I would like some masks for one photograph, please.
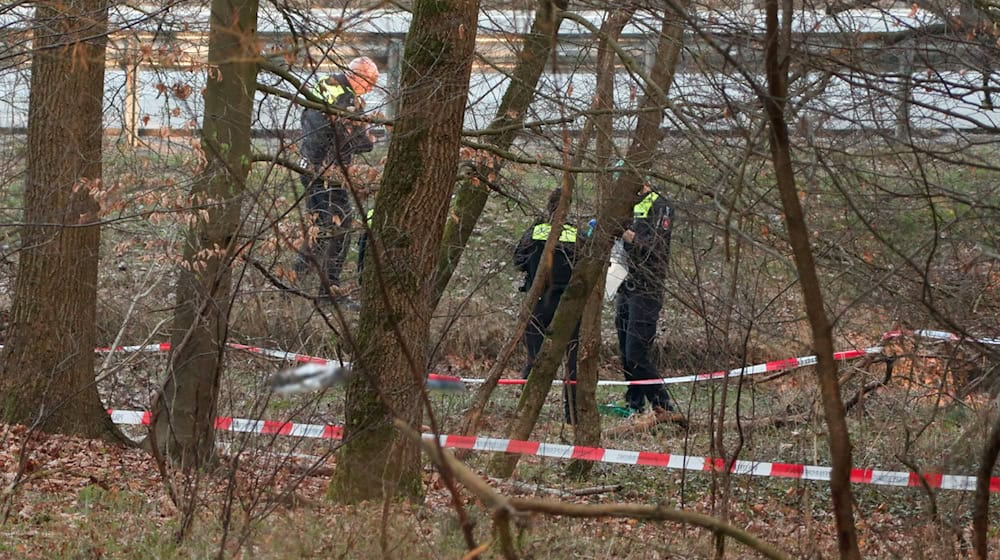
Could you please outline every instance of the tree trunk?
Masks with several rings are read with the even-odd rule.
[[[601,349],[601,320],[604,302],[603,294],[604,275],[599,273],[596,284],[584,307],[581,322],[576,399],[576,420],[574,432],[574,445],[599,447],[601,438],[601,425],[596,395]],[[600,165],[611,162],[613,154],[613,123],[615,58],[609,46],[609,41],[617,41],[624,26],[631,17],[633,9],[613,11],[603,22],[597,51],[595,99],[592,105],[594,113],[590,118],[597,136],[595,143],[595,160]],[[611,175],[605,172],[597,175],[598,213],[609,198]],[[585,478],[595,464],[591,461],[575,460],[566,469],[572,477]],[[580,145],[573,167],[579,167],[585,150]],[[585,144],[587,136],[582,136],[580,142]]]
[[[897,141],[905,143],[911,141],[911,134],[912,78],[915,67],[914,61],[915,55],[915,48],[909,45],[904,45],[905,51],[902,56],[899,64],[900,82],[897,87],[898,95],[898,103],[895,116],[895,137]]]
[[[21,246],[9,332],[2,358],[0,416],[6,422],[36,425],[48,431],[91,437],[122,438],[102,406],[95,382],[96,302],[100,238],[99,207],[91,192],[103,188],[101,163],[103,99],[107,21],[107,4],[101,0],[72,0],[58,4],[36,3],[28,122],[27,155],[28,159],[24,197],[24,225],[19,233]]]
[[[770,125],[770,143],[776,182],[780,193],[788,235],[801,285],[808,318],[811,328],[817,363],[816,368],[829,438],[832,462],[831,492],[838,535],[839,550],[842,558],[859,559],[860,553],[853,513],[853,500],[850,486],[851,446],[837,376],[837,367],[833,353],[832,326],[825,312],[823,297],[809,240],[809,233],[799,199],[792,164],[787,123],[784,114],[787,92],[788,59],[787,52],[792,13],[790,0],[783,0],[785,27],[779,30],[778,0],[766,0],[766,36],[765,69],[767,81],[767,92],[761,96]]]
[[[201,144],[207,162],[193,185],[192,203],[196,217],[187,234],[182,265],[178,271],[177,302],[171,334],[172,349],[168,374],[154,408],[156,442],[161,452],[179,462],[184,469],[203,466],[214,458],[214,425],[231,300],[231,286],[234,240],[240,227],[240,200],[248,173],[251,153],[250,133],[257,67],[256,36],[258,2],[254,0],[234,3],[224,0],[212,0],[208,60],[211,69],[205,92],[205,111]]]
[[[555,37],[562,19],[559,12],[567,8],[568,0],[539,0],[531,30],[524,38],[522,48],[508,86],[489,128],[505,130],[490,138],[489,144],[501,150],[509,149],[518,133],[518,125],[524,121],[524,116],[534,96],[536,87],[555,42]],[[489,192],[486,186],[467,178],[460,183],[456,197],[453,214],[456,218],[448,221],[445,229],[441,253],[438,260],[432,309],[437,306],[458,264],[470,236],[487,203]],[[493,163],[477,171],[483,176],[500,171],[501,160],[495,159]]]
[[[576,324],[580,318],[585,304],[600,275],[604,273],[613,241],[622,234],[631,220],[633,207],[643,179],[635,170],[648,169],[654,159],[660,135],[663,109],[667,102],[666,95],[673,81],[674,71],[682,42],[682,16],[667,13],[664,18],[657,48],[657,54],[651,77],[652,87],[647,89],[629,149],[625,158],[624,170],[610,188],[608,203],[600,211],[595,236],[583,247],[583,256],[575,265],[572,277],[549,328],[552,335],[546,339],[519,401],[514,423],[509,432],[510,439],[528,439],[534,426],[566,347]],[[511,476],[519,458],[518,454],[495,455],[490,464],[490,473],[505,478]]]
[[[977,560],[987,560],[988,556],[989,520],[989,505],[991,494],[991,481],[993,469],[1000,454],[1000,414],[998,414],[991,427],[989,435],[981,453],[976,478],[976,487],[972,517],[974,557]]]
[[[423,494],[419,446],[398,433],[392,422],[393,415],[418,430],[421,424],[421,393],[426,369],[427,347],[434,296],[434,275],[453,189],[474,47],[478,9],[478,0],[416,0],[404,51],[400,106],[375,207],[364,281],[355,360],[364,372],[348,382],[345,439],[329,491],[332,498],[345,502],[387,497],[418,498]]]

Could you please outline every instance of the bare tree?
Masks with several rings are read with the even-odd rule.
[[[35,7],[27,149],[28,162],[24,194],[24,220],[20,233],[20,251],[11,323],[3,354],[1,379],[3,420],[22,423],[57,432],[113,439],[121,438],[101,404],[95,381],[95,324],[100,236],[98,194],[106,189],[102,175],[103,97],[108,5],[101,0],[78,0],[56,3],[40,2]]]
[[[215,0],[211,6],[208,60],[211,70],[206,90],[201,146],[205,161],[192,190],[195,219],[187,234],[176,292],[176,308],[171,335],[172,351],[169,368],[161,390],[154,403],[155,442],[162,452],[174,458],[185,468],[204,466],[215,457],[215,419],[223,369],[222,363],[232,299],[232,272],[241,220],[241,199],[251,160],[251,121],[258,61],[255,42],[258,3],[254,0],[234,3],[224,0]]]
[[[783,4],[782,17],[785,24],[779,28],[779,9],[777,0],[768,0],[766,4],[766,22],[767,28],[765,66],[768,93],[761,98],[769,121],[771,154],[787,227],[812,332],[813,345],[818,359],[817,370],[830,443],[833,468],[831,475],[831,487],[841,558],[861,559],[853,513],[853,500],[850,487],[851,447],[837,375],[831,325],[825,311],[822,292],[809,240],[809,233],[798,196],[791,156],[791,146],[784,114],[787,95],[788,67],[787,49],[791,26],[791,0]]]
[[[563,296],[550,325],[551,337],[547,338],[518,404],[517,419],[507,434],[513,439],[528,439],[533,428],[566,346],[599,275],[605,270],[613,241],[621,235],[629,221],[636,198],[642,184],[642,176],[638,170],[649,168],[657,149],[662,112],[667,103],[667,93],[672,83],[677,60],[681,49],[683,27],[683,11],[666,15],[663,19],[657,42],[656,58],[646,86],[646,93],[624,162],[625,169],[611,187],[608,199],[597,218],[599,226],[591,243],[584,248],[584,256],[576,264],[569,286]],[[493,457],[490,470],[500,476],[511,476],[519,458],[516,454]],[[632,62],[631,70],[637,70],[634,61],[628,60]]]
[[[497,134],[487,136],[487,141],[478,146],[485,154],[484,162],[476,162],[474,173],[459,182],[452,210],[453,218],[446,224],[436,273],[435,298],[434,307],[437,308],[454,273],[478,221],[486,208],[489,196],[488,179],[500,171],[505,161],[502,156],[511,148],[524,122],[540,79],[556,42],[556,35],[562,19],[561,10],[565,9],[565,3],[540,0],[535,12],[531,29],[525,34],[515,67],[493,120],[487,130],[495,129]],[[476,392],[473,403],[466,411],[462,431],[470,435],[478,429],[482,414],[489,401],[506,364],[516,347],[530,316],[530,306],[524,305],[521,310],[518,323],[523,326],[517,329],[487,376],[487,380]],[[537,298],[543,288],[541,283],[528,290],[527,299]]]
[[[478,0],[418,0],[414,6],[402,62],[401,99],[371,228],[371,250],[367,255],[355,361],[365,372],[348,383],[345,441],[329,491],[337,500],[354,501],[381,497],[415,497],[423,493],[418,445],[402,437],[392,423],[393,415],[418,429],[422,418],[420,395],[425,374],[430,321],[434,305],[434,274],[454,183],[476,33]]]
[[[532,100],[540,77],[556,41],[556,35],[562,20],[561,11],[567,8],[566,0],[539,0],[532,23],[532,28],[524,35],[517,63],[493,121],[486,130],[495,129],[496,133],[488,136],[484,148],[504,152],[510,148],[517,136]],[[435,307],[440,300],[461,258],[465,246],[486,206],[489,194],[488,183],[478,179],[497,174],[503,163],[503,158],[491,157],[476,170],[476,174],[463,180],[458,187],[453,210],[455,218],[447,222],[436,274]]]
[[[601,320],[604,304],[603,275],[598,274],[598,280],[584,308],[581,319],[579,363],[575,404],[576,413],[574,435],[574,444],[586,446],[599,446],[601,439],[601,426],[597,402],[597,388],[601,349]],[[610,163],[614,154],[614,79],[617,59],[609,43],[618,41],[622,30],[634,11],[633,7],[610,12],[603,22],[597,48],[595,97],[592,106],[595,114],[589,116],[587,125],[594,129],[595,140],[594,160],[598,163]],[[610,195],[612,175],[605,170],[596,176],[598,214]],[[577,461],[567,469],[576,476],[582,478],[590,471],[593,462]],[[580,140],[573,167],[580,167],[585,151],[582,146],[589,138],[585,131]]]

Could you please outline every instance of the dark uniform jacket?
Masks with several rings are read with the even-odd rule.
[[[624,244],[629,264],[626,286],[631,289],[639,289],[646,290],[662,288],[666,276],[669,259],[671,235],[674,211],[665,198],[651,191],[638,203],[634,206],[633,222],[630,228],[635,234],[633,242]]]
[[[526,291],[531,285],[538,270],[546,241],[552,228],[551,224],[544,222],[539,222],[531,227],[524,233],[515,249],[514,256],[514,264],[517,269],[526,273],[525,284],[521,287],[521,291]],[[575,245],[577,237],[577,228],[565,223],[554,251],[551,279],[547,290],[554,291],[562,291],[568,285],[575,259]]]
[[[354,154],[372,151],[373,146],[362,123],[353,122],[342,116],[330,115],[314,109],[304,109],[301,119],[302,138],[300,150],[308,170],[319,173],[331,167],[336,168],[349,165]],[[327,91],[333,89],[333,94],[326,97],[336,97],[333,106],[350,112],[360,109],[360,102],[343,74],[335,74],[323,79],[328,81]],[[316,93],[323,97],[323,93],[317,88]]]

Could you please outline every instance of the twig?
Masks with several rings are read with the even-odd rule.
[[[156,421],[159,409],[157,405],[160,396],[160,392],[155,392],[150,404],[150,421],[148,425],[148,440],[150,452],[153,457],[173,505],[179,510],[181,509],[179,500],[171,479],[167,470],[165,459],[159,449],[156,437]]]
[[[856,394],[844,403],[844,410],[845,414],[849,411],[863,399],[865,395],[879,388],[888,384],[892,376],[895,357],[885,357],[871,361],[884,361],[886,366],[885,372],[884,376],[880,379],[864,385]]]
[[[769,543],[764,542],[743,530],[708,515],[659,506],[624,504],[572,504],[556,501],[536,499],[509,498],[499,493],[446,450],[440,450],[431,443],[422,440],[421,435],[399,420],[395,420],[395,426],[406,436],[419,442],[434,463],[440,466],[446,463],[456,478],[489,508],[497,510],[494,514],[494,521],[506,519],[521,512],[533,512],[578,518],[621,517],[678,522],[702,527],[734,539],[755,550],[768,558],[784,560],[789,557]],[[509,551],[504,547],[505,557],[510,558]],[[498,531],[502,532],[505,525],[498,525]]]
[[[290,472],[308,477],[319,477],[330,476],[334,469],[323,464],[328,457],[289,452],[269,452],[257,450],[256,455],[272,456],[282,460],[284,468]],[[223,457],[235,458],[243,451],[237,450],[234,454],[231,443],[219,442],[215,446],[220,450]],[[302,463],[307,460],[307,464]]]
[[[613,484],[611,485],[607,485],[583,488],[569,491],[572,494],[576,496],[588,496],[602,494],[602,493],[617,492],[622,489],[622,484]]]
[[[1000,416],[997,416],[991,428],[986,443],[980,453],[980,464],[977,470],[972,526],[973,524],[973,545],[976,558],[985,560],[988,556],[989,507],[991,479],[993,468],[1000,453]]]
[[[475,560],[479,558],[479,556],[488,550],[492,544],[492,541],[485,541],[485,542],[463,555],[462,560]]]
[[[929,504],[929,512],[932,518],[935,522],[940,523],[941,521],[938,511],[936,496],[934,491],[930,486],[925,478],[919,473],[921,472],[917,465],[909,458],[897,453],[896,458],[914,474],[918,477],[921,487],[927,496]]]
[[[527,482],[493,477],[488,477],[488,481],[498,484],[504,484],[509,485],[512,491],[522,493],[539,493],[548,494],[565,498],[576,496],[570,492],[560,489]]]
[[[494,525],[497,536],[501,546],[501,550],[506,560],[515,560],[517,557],[513,544],[513,540],[510,529],[510,511],[506,509],[497,509],[494,513]]]
[[[589,496],[619,491],[623,488],[621,484],[604,485],[577,489],[561,489],[548,487],[524,482],[492,477],[488,477],[488,480],[496,484],[507,484],[511,485],[514,491],[541,493],[545,493],[567,498]]]
[[[488,481],[498,484],[508,484],[514,492],[527,493],[538,493],[549,494],[564,498],[571,498],[576,496],[574,493],[556,488],[548,487],[521,481],[517,481],[493,477],[488,477]]]
[[[149,295],[165,276],[161,274],[156,277],[147,289],[133,297],[127,310],[119,330],[109,350],[106,355],[99,371],[105,371],[109,366],[116,349],[124,335],[127,325],[135,310],[135,308],[139,301]],[[155,267],[148,267],[144,281],[149,278]],[[159,329],[159,324],[150,336],[151,338]]]
[[[314,301],[318,298],[304,291],[284,283],[261,263],[255,259],[250,257],[244,257],[244,260],[260,272],[269,282],[282,291]]]
[[[795,370],[790,368],[780,371],[776,372],[766,376],[758,378],[759,377],[751,377],[750,381],[755,385],[764,383],[787,376]]]
[[[902,454],[897,454],[896,458],[914,474],[918,476],[921,486],[928,498],[929,506],[929,513],[933,521],[938,525],[950,530],[963,550],[967,550],[972,547],[963,533],[962,529],[949,522],[940,516],[935,492],[930,486],[924,476],[920,475],[920,470],[917,464]]]
[[[129,354],[118,364],[113,368],[108,368],[110,358],[114,352],[114,349],[118,347],[120,340],[116,337],[115,341],[109,351],[104,363],[95,378],[95,382],[100,382],[131,364],[139,359],[140,353],[133,353]],[[146,338],[139,342],[138,346],[145,346],[151,342],[154,337],[160,332],[160,328],[173,318],[164,318],[157,323],[150,331]]]
[[[688,425],[688,419],[679,413],[674,413],[658,414],[654,412],[647,417],[634,422],[617,425],[610,428],[604,432],[604,436],[614,436],[648,430],[658,425],[666,423],[672,423],[676,424],[683,429],[687,429]]]
[[[790,413],[785,413],[750,419],[741,421],[741,424],[744,429],[768,427],[778,428],[810,423],[809,413],[788,414]],[[734,420],[725,423],[727,429],[737,429],[737,422]]]
[[[12,480],[3,490],[1,497],[3,498],[2,512],[0,512],[0,527],[6,525],[12,509],[16,492],[20,484],[24,482],[24,476],[28,469],[30,456],[32,451],[29,447],[33,436],[38,431],[44,418],[44,406],[33,423],[26,431],[19,452],[17,469]]]
[[[511,498],[508,503],[516,510],[580,518],[619,517],[675,522],[698,526],[729,537],[753,549],[769,559],[788,559],[787,555],[775,547],[734,526],[708,515],[659,506],[639,504],[573,504],[537,499]]]

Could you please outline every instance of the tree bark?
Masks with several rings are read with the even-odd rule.
[[[981,453],[977,475],[972,524],[973,528],[973,545],[976,560],[986,560],[988,556],[989,506],[991,491],[991,481],[993,469],[1000,454],[1000,415],[998,415],[991,426],[989,437]]]
[[[546,339],[532,372],[523,390],[509,435],[510,439],[529,439],[563,354],[584,306],[600,275],[604,272],[614,240],[622,234],[631,220],[633,208],[642,185],[642,178],[638,170],[649,169],[656,153],[663,116],[662,112],[667,103],[666,95],[672,83],[677,60],[682,42],[683,20],[677,13],[667,13],[664,18],[658,42],[656,59],[651,74],[652,87],[646,91],[622,172],[611,186],[608,203],[598,213],[598,226],[591,241],[584,245],[582,258],[576,263],[570,283],[561,300],[549,329],[552,335]],[[506,478],[512,474],[520,455],[496,455],[490,463],[490,474]]]
[[[393,415],[415,429],[421,427],[421,399],[427,356],[427,343],[434,298],[434,274],[454,186],[473,55],[478,8],[478,0],[416,0],[404,51],[400,106],[375,207],[363,282],[362,307],[358,330],[355,361],[364,371],[348,383],[345,440],[329,490],[330,497],[345,503],[378,498],[419,498],[422,494],[422,475],[418,445],[402,437],[392,423]]]
[[[231,286],[235,239],[241,224],[241,200],[251,160],[251,125],[258,56],[256,49],[257,0],[240,1],[212,0],[208,56],[210,71],[205,91],[205,109],[201,145],[206,161],[192,188],[193,222],[186,237],[176,290],[176,306],[171,333],[172,350],[166,378],[155,404],[155,440],[163,454],[179,462],[182,468],[201,467],[214,460],[214,426],[231,301]]]
[[[55,4],[37,3],[35,12],[27,139],[27,166],[24,197],[24,225],[20,232],[21,247],[8,337],[2,357],[0,415],[3,421],[38,426],[48,431],[123,441],[101,403],[95,382],[96,306],[100,235],[99,206],[92,194],[102,188],[103,97],[108,6],[103,0],[71,0]]]
[[[519,513],[534,512],[566,517],[589,518],[620,517],[677,522],[702,527],[737,540],[767,558],[780,559],[789,558],[779,548],[759,540],[743,530],[704,514],[667,508],[662,505],[608,504],[574,504],[551,500],[510,498],[501,494],[447,451],[436,447],[433,443],[420,440],[420,434],[403,426],[403,430],[412,441],[418,442],[442,471],[446,469],[483,503],[486,508],[494,513],[494,520],[502,521],[500,541],[506,557],[514,557],[507,525],[509,517]]]
[[[568,0],[539,0],[531,29],[526,36],[509,84],[489,128],[504,129],[504,132],[490,138],[488,143],[502,150],[508,150],[519,132],[517,125],[524,122],[524,116],[534,96],[536,87],[555,42],[555,37],[562,19],[560,11],[566,9]],[[488,201],[489,190],[484,184],[476,184],[472,177],[465,179],[459,184],[452,213],[455,217],[447,222],[436,272],[433,308],[437,306],[458,264],[470,236]],[[499,172],[502,161],[495,160],[490,164],[476,173],[481,176]]]
[[[783,0],[785,28],[779,28],[778,0],[766,0],[765,70],[767,82],[767,93],[761,96],[770,126],[770,145],[776,180],[785,216],[785,221],[811,329],[817,362],[816,368],[828,433],[832,460],[831,492],[837,529],[840,555],[846,559],[860,559],[860,553],[853,513],[853,500],[850,484],[852,453],[844,410],[837,377],[837,366],[834,356],[832,326],[825,312],[823,297],[809,239],[809,233],[798,196],[791,156],[788,129],[784,114],[787,97],[788,50],[792,12],[790,0]]]
[[[532,302],[540,298],[544,287],[540,282],[532,285],[524,297],[524,302],[517,320],[519,327],[515,336],[505,348],[487,376],[485,382],[477,389],[473,403],[466,412],[462,425],[462,434],[473,435],[477,432],[483,414],[506,364],[517,345],[531,316]],[[585,445],[595,445],[600,439],[600,421],[597,410],[596,392],[597,374],[596,350],[588,351],[581,337],[580,367],[592,369],[583,372],[583,377],[577,380],[578,390],[583,389],[584,395],[577,395],[577,410],[586,417],[583,427],[577,422],[575,434],[582,429],[590,434],[584,439],[595,442]],[[595,130],[595,119],[589,117],[582,128],[573,160],[568,167],[577,168],[583,164],[587,146]],[[593,465],[588,461],[579,461],[569,469],[582,477]],[[535,279],[544,279],[548,274],[549,257],[542,257],[542,265],[535,275]],[[585,335],[591,339],[589,348],[600,349],[599,331],[595,341],[593,331]],[[590,314],[600,319],[601,303],[599,298]],[[569,174],[569,180],[571,193],[576,190],[576,174]],[[631,11],[626,14],[619,13],[616,17],[621,20],[621,27],[628,21]],[[551,247],[555,247],[555,238],[550,246],[547,242],[545,255],[551,254]],[[585,386],[593,376],[593,387]],[[607,37],[607,30],[602,30],[601,37]],[[443,290],[446,286],[439,283],[438,288]],[[609,113],[606,119],[609,123],[612,117]],[[553,226],[553,231],[558,232],[559,228]],[[597,107],[597,99],[592,106]],[[605,25],[618,25],[610,22]],[[602,56],[599,51],[598,61]]]
[[[581,321],[579,358],[577,379],[576,406],[577,415],[574,432],[574,444],[578,446],[599,446],[601,439],[601,425],[596,395],[601,349],[601,322],[604,300],[603,296],[604,276],[598,273],[597,282],[584,307]],[[610,162],[613,155],[613,123],[615,60],[608,41],[616,41],[633,13],[633,9],[613,11],[603,23],[597,50],[597,59],[595,98],[592,107],[595,113],[590,119],[596,134],[594,159],[600,164]],[[598,212],[607,204],[611,184],[611,175],[605,171],[597,175]],[[594,462],[578,460],[568,464],[567,471],[572,477],[585,478],[593,466]],[[573,167],[579,167],[585,150],[580,145]],[[585,136],[581,138],[581,144],[587,140]]]

